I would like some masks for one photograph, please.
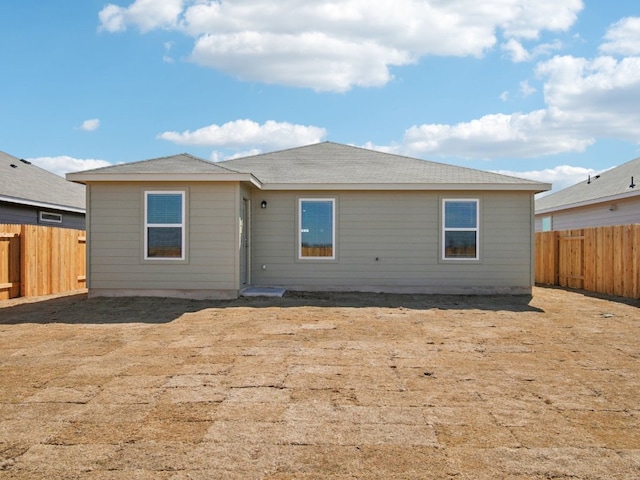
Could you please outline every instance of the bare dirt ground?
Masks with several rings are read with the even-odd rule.
[[[290,294],[283,298],[209,302],[145,298],[89,299],[83,294],[0,302],[0,479],[200,479],[548,479],[640,479],[640,305],[555,289],[535,288],[533,298],[501,297],[413,296],[362,294]]]

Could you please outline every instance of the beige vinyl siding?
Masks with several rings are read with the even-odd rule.
[[[527,192],[484,192],[473,194],[466,192],[306,192],[302,196],[293,192],[260,192],[261,197],[269,203],[267,209],[254,210],[252,258],[253,284],[259,286],[281,286],[293,289],[316,289],[444,292],[530,289],[532,276],[531,252],[532,248],[531,194]],[[443,198],[477,198],[480,202],[480,259],[471,261],[441,261],[441,202]],[[299,198],[336,198],[336,260],[297,259],[297,205]]]
[[[582,207],[574,208],[536,215],[536,231],[542,231],[542,217],[548,216],[552,216],[552,230],[563,230],[576,229],[590,227],[635,224],[640,223],[640,195],[630,198],[605,202]]]
[[[237,227],[235,211],[238,187],[237,183],[200,183],[196,184],[172,183],[151,184],[135,183],[96,183],[91,186],[89,246],[91,262],[89,285],[90,289],[146,290],[237,291],[237,262],[235,244]],[[144,192],[159,190],[186,191],[186,261],[143,260]]]

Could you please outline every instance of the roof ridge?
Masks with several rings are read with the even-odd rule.
[[[288,152],[293,150],[304,149],[318,145],[318,144],[329,143],[337,145],[341,145],[334,142],[326,141],[293,147],[290,147],[278,150],[271,151],[267,152],[263,152],[245,156],[226,159],[219,162],[215,162],[216,165],[227,162],[231,162],[235,160],[254,158],[260,157],[262,156],[271,155],[275,153],[279,153]]]

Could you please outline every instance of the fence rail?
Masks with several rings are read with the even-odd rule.
[[[640,224],[588,228],[562,231],[537,232],[535,239],[535,283],[563,286],[582,289],[594,292],[640,299]]]
[[[71,229],[30,225],[14,225],[0,224],[0,300],[24,296],[37,296],[64,292],[84,288],[86,284],[86,235],[84,231]]]

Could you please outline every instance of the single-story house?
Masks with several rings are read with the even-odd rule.
[[[535,221],[536,231],[564,230],[603,226],[634,224],[640,223],[640,157],[614,168],[603,172],[597,175],[590,175],[582,181],[574,185],[536,200],[535,209]]]
[[[214,163],[185,154],[111,166],[67,175],[67,179],[87,185],[88,286],[91,296],[125,296],[138,295],[195,298],[235,298],[246,287],[277,287],[291,290],[395,292],[404,293],[530,294],[534,279],[534,194],[551,188],[548,184],[328,142]]]
[[[85,229],[85,187],[68,181],[57,175],[41,168],[24,159],[20,159],[0,151],[0,224],[18,224],[41,225],[80,229]]]

